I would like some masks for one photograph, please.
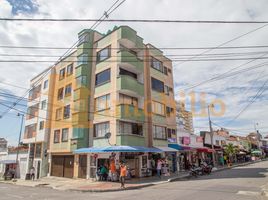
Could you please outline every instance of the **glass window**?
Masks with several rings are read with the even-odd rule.
[[[110,94],[106,94],[108,95],[104,95],[96,98],[95,101],[95,111],[99,111],[109,109],[110,107]]]
[[[110,81],[110,69],[106,69],[108,70],[105,70],[97,74],[96,75],[95,85],[97,86]]]
[[[64,118],[69,118],[70,116],[70,105],[66,105],[65,107],[64,105]]]
[[[84,75],[77,77],[76,80],[77,87],[86,86],[87,86],[87,76],[82,76]]]
[[[165,105],[161,103],[153,101],[152,102],[152,112],[156,114],[163,115],[165,115]]]
[[[41,143],[37,143],[35,146],[35,158],[40,158],[41,157],[42,149],[42,144]]]
[[[137,74],[131,72],[121,68],[120,69],[119,75],[126,75],[131,77],[135,79],[137,79]]]
[[[60,120],[62,116],[62,108],[58,108],[57,110],[56,108],[56,120]]]
[[[61,141],[63,142],[67,142],[68,141],[69,129],[68,128],[64,128],[63,130],[62,128],[62,136]]]
[[[43,130],[44,128],[44,121],[40,121],[39,124],[39,130]]]
[[[68,84],[67,86],[66,84],[65,91],[65,96],[70,96],[72,91],[72,84]]]
[[[124,135],[127,134],[143,135],[143,128],[141,124],[127,122],[119,121],[119,133]]]
[[[171,116],[169,115],[173,114],[174,110],[173,108],[167,106],[166,109],[167,116]]]
[[[98,52],[97,53],[97,62],[100,62],[105,60],[109,58],[110,56],[110,46],[107,47],[103,49]]]
[[[151,79],[152,89],[159,92],[163,93],[164,91],[164,83],[163,82],[156,79],[152,77]]]
[[[60,80],[64,79],[65,75],[65,68],[64,68],[60,70],[59,79]]]
[[[166,95],[169,95],[169,87],[165,85],[164,87],[164,91]]]
[[[59,143],[60,141],[60,130],[55,130],[54,133],[54,143]]]
[[[73,75],[73,64],[71,64],[67,66],[67,76],[71,75],[72,73]]]
[[[61,88],[58,90],[58,94],[57,99],[59,100],[63,99],[63,94],[64,88]]]
[[[166,128],[161,126],[157,126],[153,125],[153,137],[156,139],[167,139],[166,130]]]
[[[135,97],[133,97],[123,94],[120,93],[119,96],[119,102],[120,104],[129,105],[138,106],[138,99]]]
[[[110,126],[109,122],[106,122],[102,123],[94,124],[94,137],[104,137],[106,133],[110,132]]]
[[[43,89],[49,88],[48,87],[48,80],[44,81]]]
[[[167,67],[162,68],[164,69],[163,73],[166,75],[168,75],[168,71]]]
[[[82,64],[87,64],[88,62],[88,55],[86,54],[82,54],[78,56],[77,59],[77,66],[81,65]]]
[[[163,67],[162,62],[157,59],[153,57],[151,57],[151,67],[163,73]]]
[[[46,109],[46,100],[43,100],[41,103],[41,108],[42,110]]]

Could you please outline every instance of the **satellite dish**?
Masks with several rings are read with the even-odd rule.
[[[109,139],[111,137],[111,133],[109,132],[107,133],[106,133],[104,137],[107,139]]]

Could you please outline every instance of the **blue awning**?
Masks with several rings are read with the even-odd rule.
[[[78,149],[74,151],[75,154],[92,153],[97,153],[114,152],[145,152],[158,153],[163,152],[162,150],[154,147],[148,148],[150,147],[134,146],[108,146],[106,147],[94,147],[84,148]]]
[[[184,150],[183,146],[182,146],[178,144],[168,144],[168,147],[173,148],[177,150]]]

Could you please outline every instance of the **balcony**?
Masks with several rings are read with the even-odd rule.
[[[124,90],[131,91],[131,92],[141,96],[144,96],[144,85],[140,83],[135,79],[129,76],[125,75],[120,75],[117,79],[117,90]]]
[[[145,119],[145,115],[144,110],[137,107],[135,107],[131,105],[118,105],[117,108],[116,112],[116,116],[120,119],[124,119],[136,121],[143,122]]]
[[[118,145],[135,146],[145,146],[145,140],[144,136],[134,135],[120,135],[120,132],[118,136],[117,134],[116,140],[116,144]]]
[[[119,65],[126,66],[127,68],[131,68],[137,72],[138,73],[143,73],[144,69],[143,61],[137,58],[137,56],[127,51],[119,51],[117,57],[118,55],[118,61]]]
[[[122,26],[118,31],[119,38],[119,42],[125,46],[127,46],[129,48],[142,48],[143,46],[143,39],[141,37],[137,36],[137,32],[131,28],[127,26]]]

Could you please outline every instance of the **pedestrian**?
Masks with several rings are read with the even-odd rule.
[[[33,180],[34,182],[35,176],[35,168],[32,166],[30,170],[30,176],[31,180]]]
[[[113,181],[111,182],[116,181],[116,168],[115,161],[113,160],[111,160],[110,167],[111,177],[111,181]]]
[[[120,177],[121,189],[125,189],[125,179],[127,175],[127,168],[125,164],[126,163],[121,163],[120,166]]]
[[[160,179],[161,177],[162,163],[162,161],[160,159],[157,161],[157,175]]]

